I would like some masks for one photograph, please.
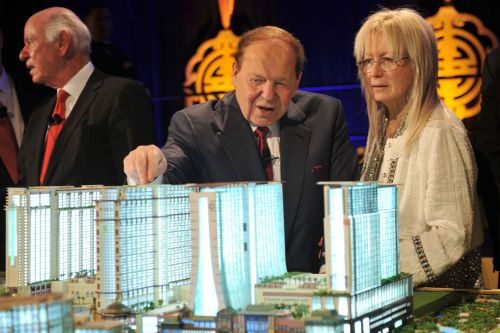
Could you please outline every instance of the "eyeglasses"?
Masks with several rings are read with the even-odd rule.
[[[402,66],[404,61],[410,58],[406,57],[403,57],[395,59],[383,57],[380,60],[370,59],[363,60],[357,63],[358,68],[360,69],[362,73],[366,74],[370,72],[374,69],[375,64],[378,63],[381,69],[386,72],[395,70],[397,67]]]

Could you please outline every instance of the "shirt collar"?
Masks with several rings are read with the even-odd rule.
[[[93,64],[89,61],[85,66],[66,83],[62,88],[71,96],[77,99],[81,93],[94,70]]]
[[[279,122],[277,122],[269,126],[266,126],[269,128],[269,132],[268,137],[279,137],[280,135],[280,131]],[[259,126],[256,125],[252,123],[250,123],[250,125],[253,133]]]

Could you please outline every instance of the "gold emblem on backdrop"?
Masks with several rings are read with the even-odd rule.
[[[445,3],[434,16],[426,18],[435,30],[439,55],[438,90],[439,95],[448,107],[461,119],[467,118],[477,115],[480,111],[481,66],[486,54],[499,44],[495,35],[475,16],[465,13],[458,12],[453,6],[451,0],[445,0]]]
[[[234,0],[218,0],[222,25],[224,29],[219,32],[216,37],[203,42],[198,48],[195,54],[189,61],[185,70],[185,81],[183,85],[185,97],[185,105],[188,106],[193,104],[202,103],[212,99],[218,99],[228,92],[234,89],[232,82],[232,65],[234,61],[234,55],[239,39],[230,29],[230,21],[234,8]]]

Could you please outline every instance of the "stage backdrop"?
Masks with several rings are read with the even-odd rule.
[[[235,0],[235,6],[230,28],[237,34],[261,25],[277,25],[295,34],[305,45],[307,61],[300,89],[320,92],[340,98],[344,105],[351,137],[357,146],[364,144],[367,128],[367,121],[364,106],[356,76],[356,66],[352,55],[353,39],[364,18],[380,6],[395,7],[403,5],[417,9],[427,16],[434,15],[443,3],[434,0],[408,1],[373,1],[369,0],[345,1],[251,0]],[[215,37],[221,27],[217,0],[110,0],[105,3],[112,13],[114,27],[111,42],[120,47],[127,53],[139,78],[150,90],[157,123],[159,146],[165,141],[168,125],[172,114],[183,107],[184,99],[182,86],[185,79],[185,68],[188,61],[195,53],[197,48],[204,40]],[[4,62],[9,71],[28,75],[23,65],[17,58],[22,45],[22,33],[24,22],[33,12],[49,6],[61,5],[72,9],[81,16],[86,7],[96,1],[24,1],[20,9],[13,0],[7,0],[0,3],[0,25],[4,31],[5,43],[3,53]],[[473,14],[482,20],[484,24],[500,37],[498,18],[500,14],[500,2],[488,1],[457,0],[453,2],[458,11]]]

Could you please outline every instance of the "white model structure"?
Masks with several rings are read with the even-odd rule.
[[[330,291],[313,297],[313,310],[326,309],[336,309],[339,314],[346,317],[345,332],[385,332],[400,326],[412,317],[412,285],[411,276],[400,274],[399,257],[397,189],[396,185],[382,185],[374,183],[322,183],[324,187],[325,209],[324,228],[325,232],[326,270],[331,279]]]
[[[286,272],[282,187],[281,183],[230,183],[200,187],[199,192],[190,193],[191,215],[193,222],[193,268],[191,281],[190,302],[195,316],[215,316],[218,311],[225,308],[244,309],[255,301],[254,286],[262,277],[281,275]]]
[[[97,309],[100,310],[117,301],[132,308],[141,308],[148,305],[152,302],[156,303],[161,300],[166,302],[170,300],[175,286],[189,283],[191,272],[191,223],[189,211],[189,194],[195,188],[178,185],[153,185],[141,187],[122,187],[118,199],[98,201],[96,206],[97,214],[96,220],[97,224]]]
[[[86,274],[94,274],[96,269],[95,206],[95,201],[103,197],[112,197],[117,195],[117,189],[99,186],[78,188],[66,187],[34,188],[30,189],[22,188],[9,188],[6,211],[7,221],[6,287],[13,291],[23,294],[33,294],[42,293],[50,290],[50,280],[63,280]]]

